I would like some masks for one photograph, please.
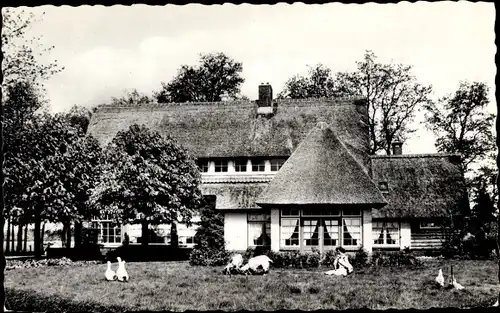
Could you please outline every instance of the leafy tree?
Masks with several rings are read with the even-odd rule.
[[[37,21],[33,13],[27,14],[24,10],[12,9],[4,9],[2,13],[2,32],[1,36],[3,57],[2,64],[3,78],[2,89],[7,86],[11,86],[21,82],[26,82],[32,84],[34,88],[41,87],[41,82],[64,69],[58,65],[56,60],[47,64],[41,63],[36,57],[36,53],[45,54],[50,53],[54,46],[46,48],[40,43],[41,37],[28,37],[26,31]],[[37,48],[38,51],[33,51]]]
[[[159,103],[174,102],[204,102],[221,101],[225,98],[239,98],[240,87],[244,80],[241,76],[243,68],[242,63],[237,62],[223,53],[215,53],[213,54],[204,54],[200,55],[200,61],[198,66],[183,65],[179,70],[176,77],[167,84],[162,81],[162,89],[154,94],[155,97]]]
[[[284,90],[278,95],[278,98],[302,99],[307,98],[329,98],[337,96],[335,81],[331,74],[331,70],[322,64],[318,64],[315,66],[309,68],[309,76],[305,77],[297,75],[289,79],[285,84]]]
[[[73,194],[65,187],[63,176],[77,165],[67,158],[68,147],[81,136],[75,128],[69,126],[64,117],[60,115],[52,116],[48,114],[40,114],[32,117],[26,124],[20,136],[20,144],[18,152],[15,158],[6,159],[6,165],[4,170],[6,182],[5,183],[11,191],[12,200],[11,205],[20,209],[24,216],[29,216],[31,221],[35,223],[34,239],[35,243],[35,256],[41,257],[41,231],[40,227],[42,221],[61,221],[66,216],[73,216],[75,212],[71,206]]]
[[[86,133],[89,125],[92,114],[90,110],[87,108],[82,106],[74,105],[65,115],[66,118],[72,126],[76,128],[81,130],[81,132]]]
[[[148,245],[148,226],[179,221],[190,225],[193,211],[199,205],[201,198],[199,187],[201,178],[195,163],[184,149],[170,137],[162,137],[159,133],[150,131],[146,126],[132,125],[127,131],[119,131],[107,148],[105,156],[106,162],[101,181],[95,189],[91,200],[94,205],[102,205],[106,214],[117,221],[129,224],[142,223],[142,245]]]
[[[470,172],[470,165],[484,159],[494,151],[494,138],[492,132],[492,128],[494,120],[494,115],[487,112],[486,109],[489,102],[488,97],[488,88],[485,83],[479,82],[461,82],[456,92],[452,95],[448,95],[443,98],[437,103],[428,103],[425,107],[427,111],[426,122],[427,127],[433,131],[437,138],[435,143],[438,151],[448,153],[457,153],[462,155],[462,168],[465,174]]]
[[[416,130],[410,128],[409,125],[419,107],[429,102],[429,96],[432,90],[430,86],[424,86],[417,82],[416,78],[411,74],[412,66],[401,64],[386,64],[378,63],[376,55],[371,51],[366,51],[363,61],[357,62],[358,71],[348,73],[338,73],[336,79],[337,90],[338,94],[349,96],[360,96],[367,100],[369,116],[369,127],[371,150],[372,155],[384,149],[387,155],[391,154],[391,147],[394,140],[405,141],[407,136]]]
[[[144,93],[140,93],[137,89],[134,89],[130,91],[125,91],[123,95],[120,98],[114,97],[111,98],[111,104],[122,105],[138,104],[151,103],[152,99]]]

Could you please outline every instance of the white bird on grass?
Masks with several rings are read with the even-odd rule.
[[[123,262],[120,257],[117,257],[118,262],[119,264],[116,274],[118,281],[126,282],[129,280],[129,276],[125,268],[125,263],[124,259]]]
[[[105,273],[106,280],[111,281],[116,280],[117,278],[116,272],[111,269],[111,262],[109,261],[107,261],[107,269]]]
[[[452,279],[452,284],[454,288],[458,290],[462,290],[466,288],[465,287],[458,283],[454,277]]]
[[[439,271],[438,275],[435,279],[436,282],[442,287],[444,287],[444,281],[445,281],[442,270],[443,269],[439,269]]]

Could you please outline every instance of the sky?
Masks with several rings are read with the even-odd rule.
[[[123,95],[124,90],[134,89],[149,94],[161,88],[161,82],[169,82],[183,64],[196,65],[200,53],[223,52],[243,65],[244,83],[241,88],[242,94],[253,100],[257,98],[258,85],[263,82],[271,83],[275,96],[281,91],[286,80],[296,74],[306,75],[308,67],[322,62],[334,72],[356,70],[356,61],[361,61],[366,50],[372,50],[382,62],[404,63],[413,66],[413,72],[419,82],[433,87],[433,99],[437,99],[456,90],[461,80],[486,82],[490,88],[490,113],[496,113],[495,90],[495,9],[493,3],[459,1],[431,3],[427,2],[388,4],[339,4],[307,5],[302,3],[269,5],[237,5],[229,4],[208,6],[195,4],[180,6],[173,5],[159,6],[136,5],[130,6],[59,6],[45,6],[23,9],[43,18],[28,29],[28,36],[42,36],[42,44],[55,47],[50,54],[42,56],[40,63],[56,59],[66,69],[46,82],[47,96],[54,112],[64,111],[76,104],[90,107],[108,101],[111,97]],[[436,153],[433,135],[422,126],[423,114],[418,114],[413,126],[418,130],[405,144],[404,153]]]

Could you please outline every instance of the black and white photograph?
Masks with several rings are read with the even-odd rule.
[[[495,3],[460,1],[423,2],[383,4],[301,3],[203,5],[199,4],[61,5],[3,7],[1,36],[3,176],[2,253],[3,311],[14,312],[240,311],[385,309],[478,308],[498,307],[500,295],[500,229],[497,132]]]

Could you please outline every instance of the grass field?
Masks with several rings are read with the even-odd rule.
[[[220,267],[192,267],[186,262],[126,263],[131,281],[126,283],[104,281],[105,264],[91,265],[83,267],[62,267],[52,266],[6,271],[6,289],[16,291],[26,291],[47,298],[57,296],[73,303],[91,303],[102,306],[113,306],[131,310],[170,310],[174,311],[193,310],[265,310],[294,309],[307,310],[361,308],[382,309],[392,308],[403,309],[411,308],[426,309],[434,307],[455,307],[459,308],[486,307],[493,303],[498,292],[496,261],[442,261],[425,262],[421,268],[370,268],[359,270],[347,277],[333,277],[324,275],[325,268],[309,270],[285,269],[272,269],[267,276],[223,276]],[[438,289],[433,282],[440,266],[447,278],[452,263],[456,279],[467,288],[463,291]],[[12,309],[23,309],[23,301],[10,301]]]

